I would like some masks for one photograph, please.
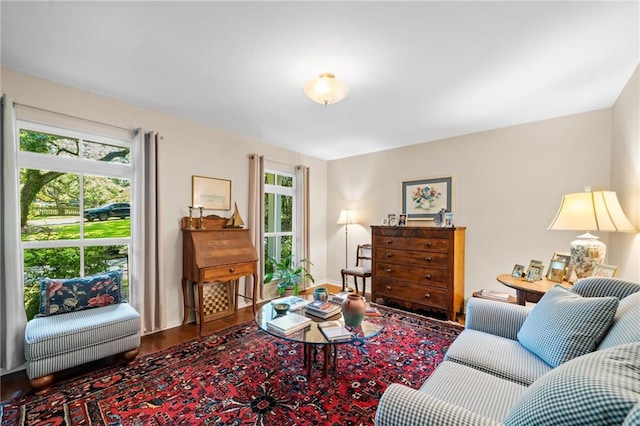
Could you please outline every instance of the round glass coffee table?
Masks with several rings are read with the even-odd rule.
[[[303,364],[306,369],[307,376],[311,376],[312,361],[320,348],[323,352],[324,357],[323,364],[323,377],[327,377],[329,366],[332,359],[334,372],[337,371],[337,357],[338,346],[372,338],[379,334],[384,327],[379,318],[365,318],[360,326],[350,328],[353,338],[346,340],[328,341],[318,327],[318,323],[326,321],[337,321],[344,325],[344,320],[341,313],[325,319],[318,318],[311,315],[305,315],[304,308],[292,312],[311,318],[311,323],[305,328],[286,335],[275,331],[267,327],[267,322],[278,315],[269,302],[256,310],[255,321],[259,328],[269,334],[278,338],[303,344]],[[292,313],[288,311],[285,315]]]

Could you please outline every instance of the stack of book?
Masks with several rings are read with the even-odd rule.
[[[341,304],[346,300],[349,293],[348,291],[344,291],[339,293],[330,295],[329,300],[330,301],[334,303]]]
[[[365,310],[365,316],[370,317],[377,317],[381,316],[380,312],[376,309],[378,308],[368,305]]]
[[[287,335],[309,326],[312,321],[310,318],[301,315],[294,312],[267,321],[267,328],[272,331]]]
[[[302,308],[311,303],[311,301],[297,296],[288,296],[281,298],[272,300],[271,303],[274,304],[282,303],[286,303],[290,305],[289,311],[294,311]]]
[[[306,307],[306,313],[323,319],[328,318],[339,313],[341,310],[341,305],[332,302],[316,300],[310,303]]]
[[[338,321],[326,321],[318,324],[318,327],[328,341],[350,341],[353,337],[352,333],[341,323]]]

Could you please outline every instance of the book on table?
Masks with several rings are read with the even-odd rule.
[[[330,301],[334,303],[341,304],[346,300],[349,293],[348,291],[343,291],[336,294],[333,294],[329,296],[329,301]]]
[[[283,334],[290,334],[296,331],[304,328],[310,325],[312,321],[311,319],[302,315],[298,314],[294,312],[289,313],[289,314],[277,317],[273,319],[267,321],[267,328]]]
[[[314,301],[306,306],[305,313],[321,318],[327,318],[338,314],[341,310],[341,305],[330,302]]]
[[[326,321],[318,324],[318,327],[328,341],[352,340],[353,336],[352,333],[341,323],[338,321]]]
[[[289,311],[294,311],[303,308],[313,301],[309,300],[296,296],[288,296],[281,298],[272,300],[271,303],[274,304],[282,303],[286,303],[290,305]]]
[[[480,295],[485,298],[503,301],[507,301],[508,300],[510,295],[508,293],[502,292],[497,291],[489,289],[483,289],[479,291],[479,295]]]

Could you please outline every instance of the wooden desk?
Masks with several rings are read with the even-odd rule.
[[[540,280],[532,282],[528,282],[523,278],[518,278],[514,277],[510,274],[502,274],[497,277],[498,281],[506,286],[516,290],[517,304],[524,305],[528,302],[534,303],[539,301],[542,296],[550,289],[556,285],[559,284],[565,288],[570,289],[573,285],[565,280],[561,283],[550,281],[544,277]]]
[[[183,325],[187,323],[189,310],[193,310],[202,329],[203,322],[234,314],[238,305],[238,297],[252,300],[254,314],[256,309],[258,256],[249,235],[249,229],[233,228],[225,228],[228,219],[215,216],[204,217],[204,229],[190,229],[189,217],[182,218],[183,244],[183,272],[182,285],[184,309]],[[214,298],[219,300],[205,300],[204,283],[223,282],[227,283],[225,289],[218,289]],[[239,294],[239,279],[243,276],[247,277],[247,286],[249,281],[248,275],[253,277],[253,297],[249,297]],[[189,284],[194,284],[194,306],[189,305]],[[215,306],[217,302],[223,302],[225,309],[219,309]],[[193,226],[199,226],[199,219],[193,218]],[[197,295],[195,288],[197,284]]]

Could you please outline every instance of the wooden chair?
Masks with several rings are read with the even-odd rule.
[[[341,270],[342,280],[342,291],[345,291],[347,284],[348,276],[354,276],[355,290],[359,295],[358,284],[358,278],[362,278],[363,284],[363,291],[362,295],[365,295],[366,289],[366,278],[371,276],[371,266],[372,244],[361,244],[357,246],[356,266],[351,268],[345,268]]]

